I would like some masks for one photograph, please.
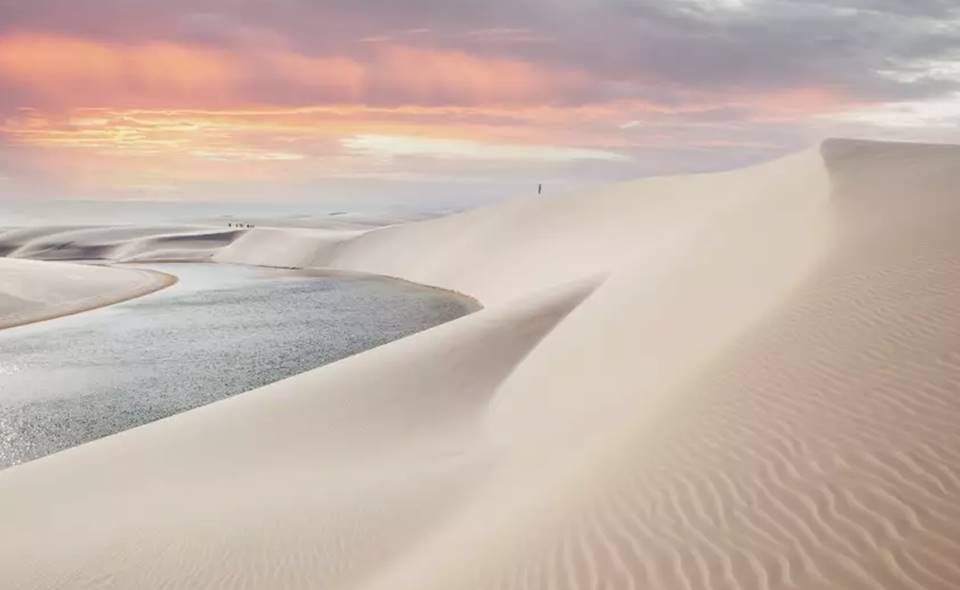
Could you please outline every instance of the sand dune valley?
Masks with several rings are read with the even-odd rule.
[[[370,227],[80,226],[41,226],[0,231],[0,380],[7,338],[41,329],[52,335],[106,312],[128,315],[178,287],[171,262],[222,265],[269,273],[309,272],[348,277],[384,276],[477,302],[425,321],[424,329],[287,378],[0,470],[0,587],[5,590],[135,588],[313,588],[329,590],[577,589],[588,590],[957,589],[960,580],[960,146],[832,139],[811,150],[729,172],[647,178],[565,196],[525,197],[432,219]],[[265,330],[249,343],[271,348]]]

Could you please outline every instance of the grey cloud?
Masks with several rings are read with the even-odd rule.
[[[677,10],[675,2],[617,2],[609,11],[595,13],[592,27],[571,27],[556,36],[566,39],[548,54],[533,55],[533,59],[580,63],[604,77],[640,83],[649,82],[710,90],[741,89],[772,89],[793,86],[828,86],[868,100],[936,95],[955,87],[955,81],[930,79],[916,84],[897,83],[877,74],[877,70],[909,66],[919,60],[953,59],[960,45],[960,35],[941,30],[945,18],[960,18],[957,8],[940,3],[923,3],[911,14],[906,3],[857,1],[846,3],[840,2],[823,3],[770,1],[747,3],[746,10],[694,15]]]
[[[596,79],[588,88],[557,98],[557,102],[578,103],[615,98],[644,98],[669,104],[683,101],[689,92],[769,91],[799,87],[823,87],[863,101],[903,100],[940,96],[960,89],[960,81],[924,73],[928,63],[960,59],[960,24],[960,6],[953,0],[744,0],[742,9],[711,8],[710,0],[460,0],[323,0],[275,0],[268,2],[249,0],[89,0],[36,0],[29,2],[0,0],[0,30],[48,31],[129,41],[172,39],[217,45],[255,47],[284,44],[308,55],[348,54],[364,61],[379,44],[361,41],[382,38],[406,44],[463,50],[483,56],[521,59],[551,67],[579,68]],[[880,71],[914,73],[908,82]],[[430,29],[414,36],[403,32]]]

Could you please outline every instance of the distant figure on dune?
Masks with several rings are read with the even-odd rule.
[[[539,184],[538,187],[538,195],[542,195],[542,184]]]

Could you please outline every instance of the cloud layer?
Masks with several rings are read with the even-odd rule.
[[[430,175],[506,185],[545,177],[568,186],[644,175],[724,167],[776,155],[834,133],[959,141],[957,109],[946,108],[960,91],[960,8],[951,0],[566,0],[428,0],[349,2],[343,0],[211,1],[93,0],[81,4],[67,0],[0,1],[0,176],[7,178],[0,191],[123,196],[154,185],[190,196],[201,182],[208,192],[224,175],[263,184],[263,191],[282,189],[284,178],[323,191],[325,179],[360,178],[384,192],[399,177],[429,184]]]

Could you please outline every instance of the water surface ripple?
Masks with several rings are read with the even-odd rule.
[[[66,318],[0,331],[0,469],[171,415],[285,378],[456,318],[476,308],[471,300],[426,287],[376,276],[324,276],[213,264],[162,264],[148,267],[178,275],[180,282],[173,287],[142,298]]]

